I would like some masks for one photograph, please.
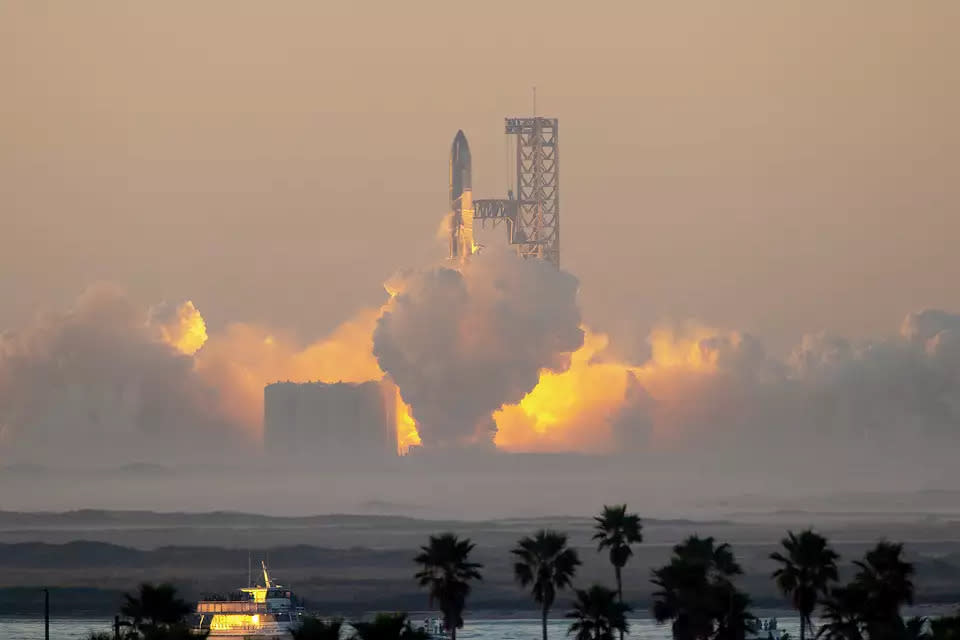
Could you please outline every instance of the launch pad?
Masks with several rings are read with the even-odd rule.
[[[516,163],[516,193],[509,192],[506,199],[472,199],[471,158],[465,135],[458,130],[451,150],[450,171],[451,232],[450,247],[450,259],[462,259],[477,250],[473,240],[473,222],[478,219],[484,228],[488,221],[493,229],[503,223],[506,227],[508,243],[515,246],[520,257],[546,260],[559,269],[560,259],[560,226],[558,122],[556,118],[533,117],[505,118],[505,135],[514,136]]]
[[[451,147],[449,185],[450,193],[449,258],[462,264],[480,249],[474,238],[475,220],[483,227],[505,226],[508,244],[514,246],[521,257],[542,260],[559,269],[560,251],[558,120],[553,117],[505,118],[505,132],[515,143],[516,173],[516,192],[509,188],[506,198],[474,200],[472,188],[472,157],[464,131],[457,132]],[[293,459],[315,459],[321,455],[326,465],[351,464],[357,461],[377,465],[407,451],[420,456],[420,446],[399,442],[397,406],[405,406],[392,382],[385,389],[383,380],[360,383],[303,383],[277,382],[264,387],[264,434],[266,449]],[[498,453],[498,459],[514,461],[521,458],[500,456],[490,440],[485,447],[467,447],[455,456],[454,466],[489,465],[490,453]],[[443,459],[449,461],[451,453],[445,450]]]

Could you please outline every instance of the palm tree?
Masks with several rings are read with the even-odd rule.
[[[575,640],[613,640],[613,631],[624,633],[629,632],[629,626],[626,619],[626,613],[632,609],[617,599],[615,591],[599,585],[594,585],[588,590],[576,590],[576,599],[572,609],[565,616],[574,620],[569,627],[567,635],[574,635]]]
[[[672,560],[669,564],[653,571],[652,583],[659,588],[653,594],[652,614],[659,625],[671,620],[671,632],[674,640],[693,640],[709,638],[713,630],[713,622],[710,616],[706,594],[708,587],[705,577],[700,569],[693,565]]]
[[[352,622],[351,625],[355,631],[354,640],[429,640],[430,634],[422,629],[414,629],[411,624],[406,613],[379,613],[372,622]],[[336,637],[329,640],[336,640]]]
[[[930,632],[929,636],[931,640],[960,640],[960,610],[956,615],[950,616],[943,616],[929,620]]]
[[[428,545],[421,547],[421,552],[413,559],[422,569],[414,575],[420,586],[429,588],[431,607],[434,601],[438,603],[444,618],[444,624],[450,631],[452,640],[456,640],[456,630],[464,625],[462,616],[471,587],[469,581],[483,579],[479,571],[481,564],[469,562],[468,558],[475,545],[468,539],[460,540],[455,534],[446,533],[438,536],[430,536]]]
[[[619,602],[623,603],[622,582],[622,569],[633,554],[631,544],[642,543],[642,525],[638,514],[627,514],[627,504],[612,506],[605,505],[600,516],[595,517],[595,532],[593,539],[598,541],[598,551],[609,548],[609,559],[614,568]]]
[[[903,544],[882,541],[866,553],[863,560],[854,562],[858,569],[853,581],[854,586],[865,594],[866,602],[863,610],[867,632],[871,640],[883,640],[897,637],[903,634],[904,624],[900,614],[900,608],[913,602],[914,586],[912,580],[914,569],[912,564],[903,560]]]
[[[313,617],[305,617],[298,625],[289,629],[289,631],[293,640],[339,640],[343,623],[342,619],[336,618],[329,620]]]
[[[176,588],[169,584],[154,585],[147,583],[142,583],[136,595],[125,594],[125,601],[121,608],[121,614],[129,619],[131,628],[145,634],[149,631],[166,629],[184,624],[186,617],[192,612],[192,607],[185,601],[176,596]]]
[[[717,628],[713,638],[717,640],[744,640],[748,635],[755,632],[758,620],[749,610],[751,599],[730,584],[715,589],[716,605],[717,610],[723,612],[717,620]]]
[[[712,537],[703,538],[692,536],[682,543],[675,546],[669,564],[653,571],[652,583],[659,588],[653,595],[653,614],[658,623],[670,622],[674,640],[707,640],[731,613],[739,596],[731,579],[743,572],[728,544],[716,544]],[[746,609],[748,602],[743,602],[743,614],[749,615]]]
[[[790,597],[794,607],[800,614],[800,640],[805,640],[806,629],[811,626],[811,616],[819,599],[827,595],[829,584],[837,580],[837,561],[839,557],[828,545],[827,539],[807,528],[798,535],[789,530],[787,537],[782,539],[781,544],[787,555],[778,552],[772,553],[769,557],[782,565],[771,574],[782,593]]]
[[[828,597],[822,601],[824,622],[816,635],[816,639],[831,640],[863,640],[864,614],[867,604],[867,594],[855,584],[843,587],[836,587],[830,590]]]
[[[567,546],[567,535],[560,533],[541,529],[531,537],[523,537],[511,552],[516,558],[514,569],[515,578],[524,587],[532,584],[532,592],[534,599],[541,607],[542,637],[547,640],[547,625],[548,613],[554,602],[557,592],[569,586],[576,571],[576,567],[581,564],[576,550]]]

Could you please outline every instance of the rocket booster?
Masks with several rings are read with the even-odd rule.
[[[462,262],[474,252],[473,226],[474,208],[472,198],[472,171],[470,150],[464,132],[460,129],[455,136],[451,149],[450,164],[450,207],[451,215],[450,258]]]

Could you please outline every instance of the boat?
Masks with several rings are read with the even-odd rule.
[[[449,638],[449,634],[441,617],[428,617],[423,622],[423,624],[418,626],[417,630],[427,633],[432,640],[445,640]]]
[[[747,638],[754,640],[781,640],[789,635],[783,630],[779,628],[777,619],[774,617],[765,620],[757,619],[753,628],[748,631]]]
[[[261,562],[263,585],[244,587],[225,598],[215,597],[197,602],[195,627],[196,631],[209,632],[209,639],[230,638],[236,640],[287,640],[291,638],[290,629],[299,624],[303,616],[303,607],[298,605],[296,598],[290,589],[273,582],[265,563]]]

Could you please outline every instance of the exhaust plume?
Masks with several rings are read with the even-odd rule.
[[[257,440],[262,439],[263,391],[265,385],[279,381],[302,382],[363,382],[382,379],[383,374],[372,354],[372,333],[380,310],[368,309],[358,313],[350,320],[340,325],[327,337],[304,347],[288,336],[254,324],[234,323],[210,337],[202,349],[195,355],[195,368],[199,377],[220,390],[219,411],[232,421],[243,426]]]
[[[487,251],[458,267],[402,272],[384,284],[390,298],[379,308],[362,310],[323,339],[304,346],[280,332],[240,322],[210,333],[194,302],[140,309],[119,289],[104,285],[89,288],[68,312],[44,315],[22,330],[0,334],[0,448],[23,459],[97,460],[106,455],[132,460],[208,455],[197,443],[229,434],[223,441],[255,452],[262,440],[263,386],[276,381],[381,382],[388,414],[395,416],[399,453],[421,442],[430,448],[478,443],[516,452],[732,451],[749,441],[753,450],[794,451],[793,459],[818,454],[829,441],[831,451],[945,451],[956,442],[960,420],[960,314],[930,309],[907,315],[898,332],[882,340],[855,341],[827,334],[807,334],[785,358],[770,356],[755,336],[693,324],[657,327],[648,335],[649,357],[640,363],[620,359],[605,334],[580,325],[576,278],[539,261],[523,260],[508,252]]]
[[[29,458],[36,453],[62,461],[119,456],[128,460],[153,459],[174,451],[190,451],[189,441],[198,442],[230,428],[216,410],[218,390],[194,374],[192,358],[184,352],[193,349],[191,330],[181,331],[181,320],[199,317],[191,302],[172,314],[173,325],[157,324],[115,287],[100,285],[88,289],[68,312],[44,315],[24,330],[0,334],[0,426],[5,448],[15,447]],[[171,336],[172,345],[164,341],[163,335]]]
[[[512,253],[494,251],[475,255],[459,269],[441,267],[408,275],[404,289],[379,319],[374,335],[374,353],[381,368],[393,378],[411,407],[425,445],[434,446],[491,442],[491,414],[503,404],[517,402],[537,384],[541,370],[558,371],[567,367],[570,353],[580,347],[584,339],[576,299],[577,279],[540,261],[522,260]]]
[[[559,372],[548,370],[542,371],[537,385],[517,404],[504,405],[493,414],[497,429],[495,441],[498,448],[511,451],[578,451],[590,453],[610,453],[614,444],[615,420],[637,384],[633,367],[614,360],[604,361],[602,357],[608,345],[608,336],[584,328],[584,344],[572,354],[569,368]]]
[[[752,451],[794,451],[823,456],[823,450],[879,454],[890,450],[931,452],[936,442],[956,443],[960,417],[960,315],[935,309],[907,315],[899,334],[883,340],[854,342],[826,334],[807,334],[786,359],[771,358],[757,339],[747,334],[717,330],[697,325],[652,330],[648,339],[651,355],[644,364],[626,364],[605,353],[607,339],[588,330],[584,347],[573,354],[571,368],[561,373],[543,372],[536,387],[516,405],[505,406],[496,413],[498,447],[516,451],[578,450],[608,452],[642,448],[661,451],[708,447],[713,451],[734,452],[742,442],[750,442]]]

